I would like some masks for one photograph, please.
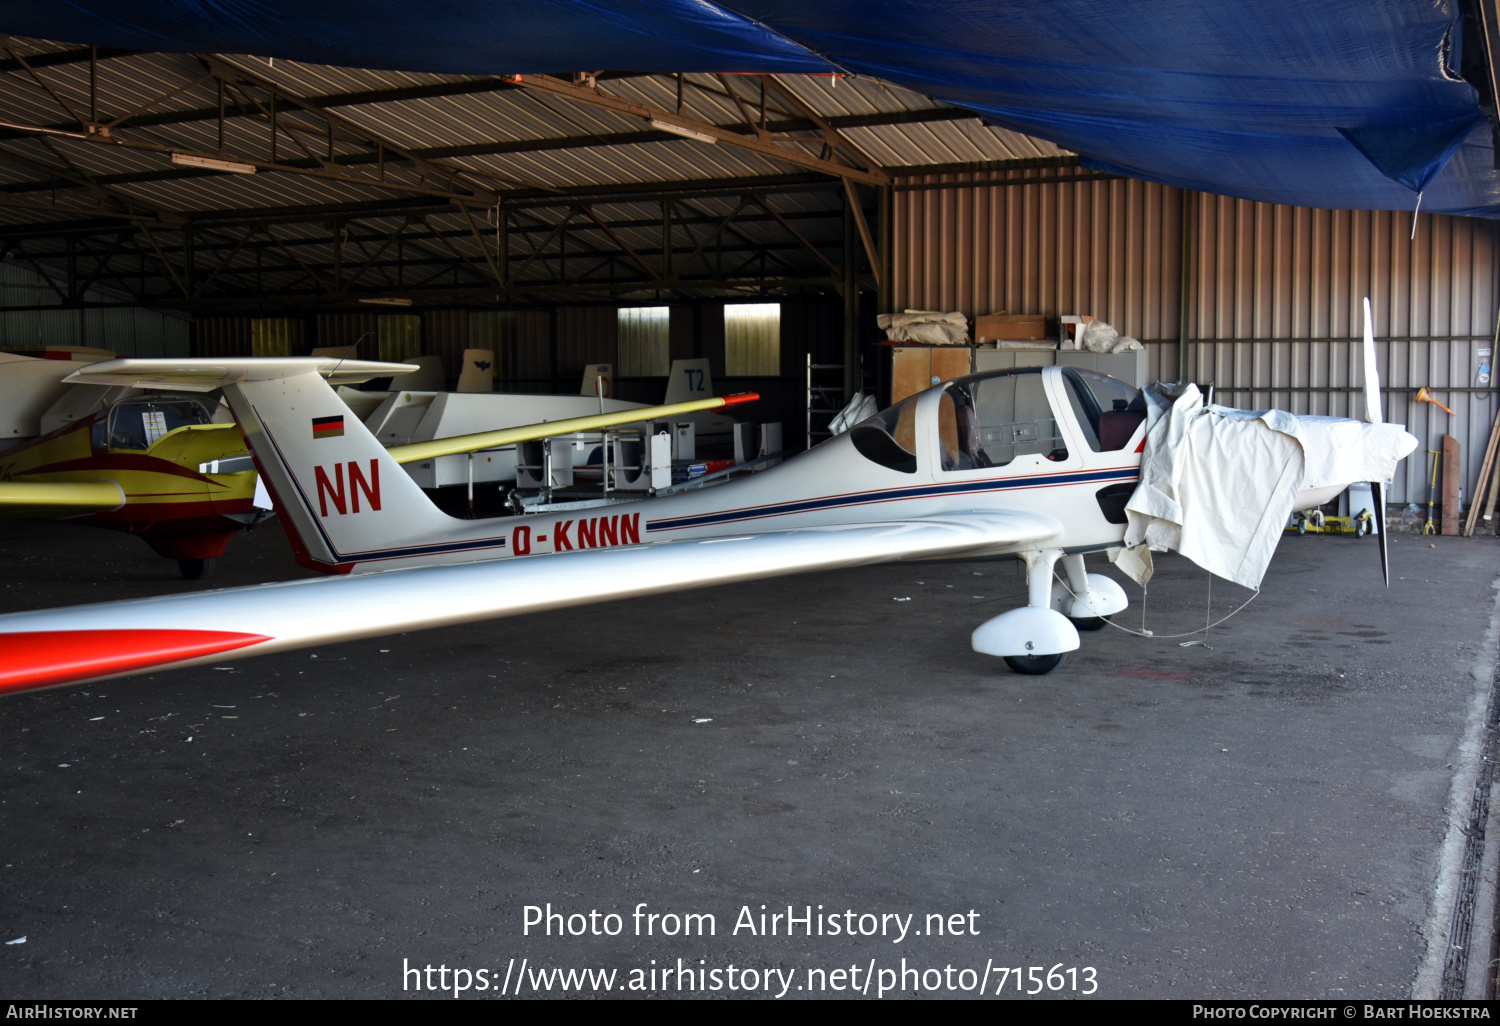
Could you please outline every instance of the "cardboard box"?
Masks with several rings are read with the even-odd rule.
[[[976,317],[974,339],[979,344],[1001,340],[1022,341],[1046,339],[1046,318],[1042,315],[1011,315],[1000,313]]]
[[[891,349],[891,403],[898,402],[907,397],[946,381],[972,373],[973,348],[965,346],[899,346]]]

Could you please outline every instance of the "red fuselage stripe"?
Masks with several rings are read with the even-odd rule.
[[[0,693],[15,692],[163,665],[237,649],[270,640],[269,636],[221,631],[157,629],[47,631],[0,633]]]

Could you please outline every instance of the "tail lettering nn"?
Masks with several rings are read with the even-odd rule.
[[[345,485],[345,463],[333,463],[332,479],[323,465],[315,465],[314,472],[320,516],[325,519],[330,515],[329,506],[330,501],[337,515],[361,512],[361,493],[369,510],[378,512],[381,508],[379,461],[372,458],[369,462],[369,474],[367,478],[358,461],[352,461],[347,464],[348,478],[347,496]]]

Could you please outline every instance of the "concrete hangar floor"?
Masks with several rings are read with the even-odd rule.
[[[1059,967],[1057,995],[1169,997],[1408,997],[1445,908],[1442,878],[1450,793],[1474,760],[1460,750],[1493,674],[1496,540],[1393,538],[1393,588],[1384,592],[1368,541],[1286,537],[1258,599],[1200,647],[1098,631],[1051,676],[1024,678],[968,648],[968,632],[996,609],[1025,602],[1017,563],[887,566],[762,582],[393,637],[0,700],[0,941],[0,992],[14,998],[423,997],[467,978],[472,997],[564,983],[537,970],[616,970],[615,992],[669,994],[815,994],[895,980],[932,996],[1033,988],[999,967]],[[9,611],[182,590],[175,568],[132,539],[60,524],[18,524],[0,534],[0,610]],[[1165,559],[1149,594],[1148,626],[1168,635],[1203,624],[1206,574],[1179,558]],[[269,524],[233,542],[214,586],[299,577],[281,532]],[[1226,613],[1245,593],[1217,581],[1213,609]],[[526,927],[527,905],[571,918]]]

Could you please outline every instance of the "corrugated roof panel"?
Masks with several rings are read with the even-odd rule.
[[[186,211],[256,208],[337,202],[349,203],[389,198],[391,193],[324,179],[287,175],[220,175],[192,179],[119,185],[113,188],[165,208]]]
[[[334,112],[369,133],[409,149],[615,134],[647,129],[640,120],[526,90],[507,90],[339,108]],[[729,145],[712,147],[688,140],[447,158],[446,163],[474,171],[476,184],[556,187],[755,176],[792,172],[796,165]],[[847,129],[848,138],[887,165],[981,160],[1054,154],[1057,148],[969,121]],[[268,174],[242,179],[195,177],[119,186],[174,210],[311,202],[319,190],[328,203],[377,196],[358,185],[310,183],[295,176]],[[213,84],[197,84],[162,102],[161,93],[188,83],[201,72],[197,60],[185,55],[147,54],[104,61],[100,82],[103,113],[157,101],[152,111],[199,109],[217,102]],[[259,58],[229,57],[228,62],[293,92],[314,96],[459,81],[462,77],[320,67],[287,62],[275,67]],[[809,106],[829,116],[934,108],[933,101],[875,80],[790,76],[779,81]],[[166,172],[165,156],[59,140],[89,175]],[[219,127],[211,120],[118,129],[120,135],[187,150],[210,153],[219,147]],[[740,111],[714,76],[686,75],[683,103],[688,114],[727,124],[740,120]],[[676,107],[676,77],[655,74],[603,80],[601,90],[658,107]],[[268,127],[256,117],[229,120],[224,137],[230,152],[265,159]],[[40,120],[58,105],[28,78],[8,99],[7,115]],[[87,63],[45,69],[46,80],[71,102],[87,97]],[[298,152],[285,128],[300,121],[315,126],[298,134],[312,153],[326,152],[327,142],[313,115],[286,115],[279,153]],[[727,79],[751,108],[758,101],[759,83],[749,76]],[[26,171],[10,168],[0,181],[26,181]],[[784,143],[814,153],[819,141]],[[334,151],[347,154],[359,147],[339,140]],[[771,93],[770,101],[781,108],[795,108]],[[408,172],[391,166],[387,173],[398,179]]]
[[[97,74],[98,115],[105,123],[149,105],[150,110],[181,110],[216,105],[218,92],[213,81],[191,84],[204,74],[201,64],[187,55],[141,54],[100,60]],[[7,119],[42,125],[65,124],[74,120],[48,89],[56,93],[79,118],[86,119],[89,114],[90,73],[88,61],[34,68],[45,87],[23,69],[6,72],[0,80],[7,83],[4,104]],[[152,101],[170,93],[174,94],[152,106]]]
[[[1001,160],[1063,155],[1067,152],[1049,143],[1002,129],[987,127],[976,119],[967,120],[847,129],[845,135],[890,168],[913,165]]]
[[[824,76],[780,76],[777,81],[822,116],[859,115],[898,110],[921,110],[945,106],[921,94],[868,77],[854,76],[837,79]]]
[[[221,55],[225,61],[258,78],[274,82],[280,87],[296,95],[309,96],[367,91],[464,80],[468,76],[364,69],[308,64],[295,61],[276,61],[252,55]]]
[[[688,274],[760,273],[744,261],[754,247],[773,247],[765,262],[766,274],[824,276],[827,265],[754,202],[723,229],[719,223],[742,202],[733,179],[813,175],[805,166],[729,143],[711,145],[683,138],[604,143],[598,140],[651,134],[647,121],[548,93],[470,77],[337,68],[232,55],[220,59],[285,94],[313,99],[404,90],[407,98],[331,106],[341,136],[379,139],[398,149],[423,151],[545,142],[546,149],[431,157],[479,190],[601,190],[586,200],[609,231],[578,211],[562,236],[548,236],[577,198],[517,200],[509,215],[512,274],[542,245],[523,278],[552,285],[561,273],[602,283],[662,268],[661,202],[608,193],[609,187],[724,180],[724,192],[674,202],[673,268],[718,230]],[[315,298],[333,289],[334,225],[347,232],[341,258],[345,283],[357,272],[361,288],[396,289],[438,280],[444,288],[471,289],[490,279],[487,251],[495,247],[493,211],[479,202],[470,207],[484,246],[472,236],[467,219],[419,190],[448,187],[393,156],[383,169],[389,187],[358,179],[375,175],[375,163],[347,162],[334,170],[339,179],[265,170],[253,175],[184,173],[165,153],[58,137],[12,136],[0,134],[0,227],[89,220],[112,226],[130,223],[100,215],[94,194],[65,185],[56,192],[57,212],[16,207],[54,203],[51,185],[17,193],[17,186],[87,175],[143,209],[200,214],[194,245],[218,272],[212,302],[233,301],[234,289],[258,289]],[[140,54],[101,60],[97,86],[101,120],[145,108],[149,124],[126,123],[113,131],[118,139],[207,154],[220,151],[219,88],[194,55]],[[1056,155],[1057,148],[965,117],[950,120],[843,128],[846,138],[887,167]],[[777,80],[798,102],[767,90],[767,121],[804,123],[803,107],[822,117],[877,117],[944,108],[928,98],[874,79],[789,76]],[[682,114],[729,127],[760,120],[759,77],[692,74],[682,78]],[[831,177],[823,188],[764,193],[772,208],[831,260],[843,245],[843,193]],[[235,104],[264,97],[259,88],[230,85],[222,140],[227,159],[268,160],[269,124],[257,113],[235,117]],[[0,91],[0,120],[69,124],[69,113],[23,71],[9,73],[10,89]],[[282,110],[277,151],[280,161],[327,154],[327,126],[318,111]],[[675,112],[679,82],[672,74],[602,77],[600,93]],[[38,70],[76,114],[84,112],[90,86],[88,61]],[[273,221],[276,244],[225,218],[300,207],[330,214],[289,214]],[[820,131],[778,132],[778,144],[817,156],[823,147]],[[168,227],[152,234],[174,262],[180,260],[184,234]],[[16,52],[45,53],[75,49],[69,45],[12,39]],[[369,156],[357,138],[336,138],[335,154]],[[385,242],[410,217],[389,203],[421,212],[396,244]],[[57,259],[59,244],[41,237],[26,244]],[[156,292],[176,287],[157,271]],[[690,286],[675,295],[713,294]],[[142,260],[126,246],[132,270]]]

